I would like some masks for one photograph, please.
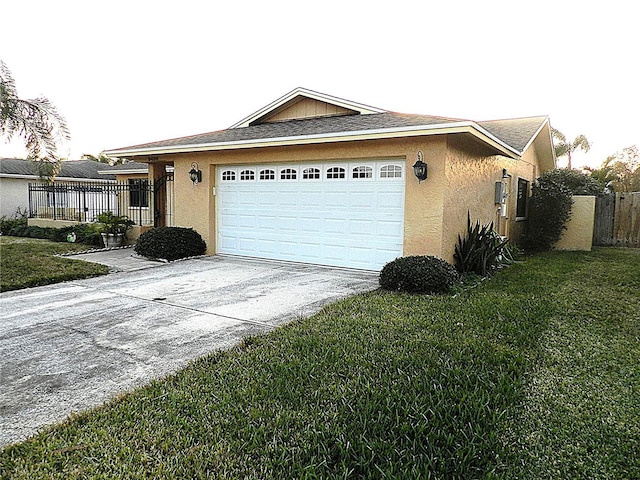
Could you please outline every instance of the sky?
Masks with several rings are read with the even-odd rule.
[[[548,115],[552,126],[571,139],[583,133],[593,145],[589,152],[574,155],[572,165],[597,167],[610,155],[634,144],[640,146],[640,41],[636,6],[627,0],[577,2],[570,0],[506,1],[374,1],[344,0],[271,1],[115,0],[104,2],[64,0],[23,0],[4,3],[0,25],[0,57],[13,74],[20,98],[49,97],[66,119],[73,138],[59,149],[62,156],[74,159],[108,149],[224,129],[298,87],[302,87],[391,111],[479,120]],[[0,139],[0,157],[26,156],[22,141]]]

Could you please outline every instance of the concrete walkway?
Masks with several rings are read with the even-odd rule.
[[[63,420],[69,415],[101,404],[118,394],[175,371],[193,359],[218,349],[230,348],[245,336],[266,332],[294,318],[311,314],[327,303],[343,297],[377,288],[377,273],[326,268],[317,266],[217,257],[203,257],[166,264],[131,257],[132,249],[122,249],[75,256],[110,265],[113,269],[127,270],[105,276],[0,294],[0,446],[19,441],[35,433],[44,426]]]

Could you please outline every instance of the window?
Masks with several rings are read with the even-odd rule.
[[[254,180],[255,178],[255,172],[252,170],[244,170],[240,172],[240,179],[241,181]]]
[[[144,179],[129,179],[129,189],[130,197],[129,195],[130,202],[129,200],[130,207],[149,207],[149,184],[148,180]]]
[[[295,180],[297,177],[297,171],[294,169],[289,168],[281,170],[280,175],[280,179],[283,180]]]
[[[518,181],[517,193],[516,214],[516,219],[525,219],[527,215],[527,205],[529,185],[529,181],[519,178]]]
[[[346,172],[345,168],[339,167],[332,167],[327,170],[327,179],[344,179],[346,176]]]
[[[402,167],[395,165],[386,165],[381,167],[380,174],[380,178],[402,178]]]
[[[270,169],[265,169],[260,171],[259,175],[259,179],[262,180],[275,180],[275,171]]]
[[[373,174],[373,170],[371,167],[367,166],[358,166],[353,168],[352,173],[352,178],[356,179],[365,178],[372,178]]]
[[[222,174],[222,180],[225,181],[233,181],[236,179],[236,175],[234,171],[231,171],[227,170],[229,171],[224,171]]]
[[[310,179],[320,179],[320,170],[317,168],[307,168],[303,170],[303,179],[307,180]]]

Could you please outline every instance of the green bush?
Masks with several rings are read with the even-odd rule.
[[[571,215],[572,197],[574,192],[570,186],[564,183],[568,176],[558,170],[552,170],[539,177],[533,184],[526,231],[523,237],[523,247],[530,251],[546,251],[551,250],[553,246],[559,239]]]
[[[540,177],[544,182],[549,183],[551,182],[555,184],[562,185],[568,189],[574,195],[603,195],[604,191],[597,181],[589,175],[587,175],[575,170],[561,169],[555,169],[547,172]]]
[[[134,251],[138,254],[150,258],[156,258],[169,260],[169,261],[192,256],[202,255],[206,250],[206,244],[198,232],[190,228],[174,227],[159,227],[144,232],[138,239],[134,247]]]
[[[67,242],[67,236],[73,232],[76,237],[75,243],[81,243],[94,246],[100,246],[101,242],[100,235],[89,224],[80,224],[58,228],[31,226],[27,226],[27,218],[11,219],[8,220],[3,217],[0,221],[0,230],[3,235],[44,239],[56,242]]]
[[[473,227],[468,212],[467,232],[464,238],[458,235],[458,241],[454,253],[455,265],[458,271],[464,275],[474,273],[482,277],[487,277],[503,266],[512,262],[513,258],[508,246],[508,239],[502,240],[493,229],[493,222],[482,227],[478,221]]]
[[[386,264],[381,271],[379,282],[382,289],[420,293],[446,293],[458,280],[458,273],[452,265],[439,258],[431,256],[409,256],[398,258]]]
[[[27,214],[23,212],[18,209],[16,213],[10,217],[4,216],[0,217],[0,234],[5,235],[11,235],[10,232],[14,229],[27,226]]]

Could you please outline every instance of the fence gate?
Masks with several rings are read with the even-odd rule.
[[[593,245],[603,246],[640,247],[640,191],[631,193],[619,193],[596,198],[596,206],[594,226]]]
[[[156,227],[173,226],[173,221],[173,172],[168,172],[156,180],[154,184],[154,226]]]

